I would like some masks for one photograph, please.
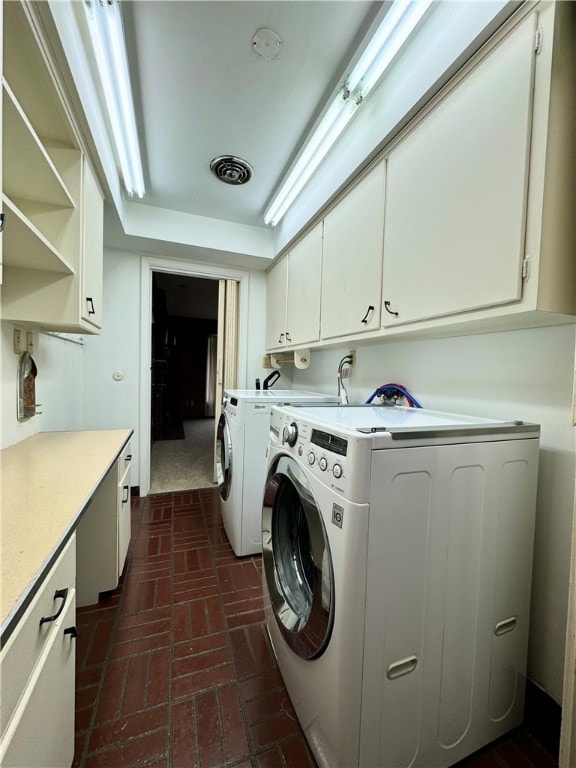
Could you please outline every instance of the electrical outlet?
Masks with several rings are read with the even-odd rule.
[[[271,358],[269,354],[268,355],[264,355],[262,358],[262,368],[266,369],[270,369],[273,367],[271,363]]]
[[[356,351],[354,350],[350,350],[348,353],[348,355],[351,359],[350,366],[352,367],[355,365],[356,361]]]
[[[21,354],[23,350],[22,347],[22,333],[20,329],[15,328],[13,336],[13,351],[17,354]]]

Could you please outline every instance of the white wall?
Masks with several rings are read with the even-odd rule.
[[[351,402],[364,402],[379,385],[389,382],[402,383],[424,407],[508,420],[519,419],[539,423],[541,427],[541,449],[535,547],[528,677],[561,703],[569,575],[570,547],[574,490],[575,436],[571,413],[575,339],[574,325],[550,327],[454,338],[370,344],[356,347],[357,361],[348,388]],[[336,392],[336,373],[339,360],[349,349],[312,352],[310,369],[293,372],[293,387],[331,393]]]
[[[82,429],[82,368],[83,346],[64,339],[33,331],[34,349],[32,356],[39,371],[36,380],[36,401],[42,405],[40,414],[19,423],[17,419],[17,373],[19,356],[13,352],[13,334],[15,326],[7,322],[1,322],[1,352],[2,356],[1,379],[1,437],[0,444],[2,448],[12,445],[41,431],[54,431]],[[21,328],[23,337],[26,329]]]
[[[135,433],[132,443],[133,460],[131,479],[132,485],[140,485],[140,417],[141,333],[150,336],[150,330],[143,327],[141,315],[141,278],[142,258],[149,259],[149,255],[106,249],[104,258],[103,329],[101,336],[86,338],[83,367],[84,385],[84,428],[133,428]],[[246,312],[247,332],[240,342],[242,353],[239,362],[239,387],[252,387],[256,376],[263,378],[268,372],[261,368],[265,322],[265,273],[257,271],[246,271],[247,288],[246,297],[247,306],[239,309]],[[183,273],[195,267],[193,262],[167,260],[156,260],[176,270],[180,264]],[[124,377],[120,382],[113,380],[114,371],[123,371]],[[226,267],[223,272],[229,272],[230,268]]]
[[[103,294],[103,326],[101,335],[86,338],[83,366],[84,384],[84,429],[104,429],[131,428],[137,431],[139,415],[140,345],[140,256],[121,252],[118,256],[105,252]],[[132,440],[131,448],[134,459],[131,466],[131,485],[138,485],[138,440]],[[115,381],[112,374],[120,370],[124,376],[121,381]]]

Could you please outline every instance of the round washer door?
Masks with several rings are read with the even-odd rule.
[[[334,577],[329,545],[320,510],[304,472],[296,461],[288,456],[281,456],[273,464],[268,474],[265,488],[262,519],[263,537],[263,561],[266,582],[275,619],[289,647],[302,658],[311,659],[320,656],[329,642],[334,620]]]
[[[225,414],[222,413],[219,420],[217,430],[216,460],[217,478],[220,495],[223,500],[227,499],[229,495],[232,481],[232,447],[229,429]]]

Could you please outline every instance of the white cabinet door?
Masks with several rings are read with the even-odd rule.
[[[267,275],[267,310],[266,343],[266,349],[277,349],[286,346],[286,306],[287,296],[288,262],[287,258],[283,258],[273,266]]]
[[[76,560],[75,535],[72,535],[4,646],[0,655],[0,675],[2,690],[0,712],[0,765],[10,768],[65,768],[71,765],[74,751],[75,633],[74,629],[76,600],[75,583],[75,570]]]
[[[83,169],[83,192],[82,205],[83,227],[82,280],[81,311],[82,318],[96,327],[101,329],[102,321],[103,260],[103,200],[93,171],[88,161],[84,158]]]
[[[75,622],[74,589],[69,595],[66,608],[60,619],[59,626],[53,633],[33,673],[4,736],[0,749],[0,763],[7,768],[66,768],[72,764],[74,753],[75,660],[75,638],[70,632],[63,634],[66,629],[73,630]]]
[[[436,105],[388,156],[384,252],[383,301],[383,326],[517,301],[521,298],[534,61],[535,14],[525,20]]]
[[[122,452],[117,462],[118,472],[117,508],[118,524],[118,576],[122,575],[131,538],[131,500],[130,477],[130,464],[132,456],[129,443]]]
[[[385,164],[380,163],[344,197],[324,219],[324,233],[321,308],[321,335],[323,339],[379,329],[380,322],[385,175]]]
[[[288,259],[288,280],[286,318],[286,341],[289,346],[301,345],[318,341],[320,330],[320,289],[322,262],[322,236],[323,226],[320,222],[290,251]]]
[[[118,583],[118,471],[115,463],[100,484],[92,500],[80,520],[76,529],[77,541],[77,603],[79,607],[97,603],[101,592],[114,590]]]

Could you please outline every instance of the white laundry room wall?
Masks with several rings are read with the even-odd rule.
[[[134,252],[104,249],[103,327],[101,336],[86,338],[83,365],[84,389],[84,428],[133,428],[134,436],[131,446],[134,457],[131,473],[131,484],[136,486],[140,485],[140,455],[141,359],[141,337],[144,333],[149,340],[150,328],[145,328],[141,313],[142,264],[149,256]],[[247,322],[246,337],[241,342],[243,353],[239,360],[239,388],[252,387],[256,376],[261,378],[267,374],[261,367],[264,347],[266,277],[264,272],[256,270],[245,270],[247,283],[246,308]],[[182,274],[195,267],[193,262],[157,258],[153,260],[177,272],[181,266]],[[121,371],[124,377],[118,382],[112,377],[115,371]],[[222,267],[225,273],[230,267]],[[209,265],[213,270],[218,265]]]
[[[136,254],[120,252],[104,251],[103,298],[103,327],[100,335],[86,339],[83,365],[84,383],[84,429],[110,429],[129,428],[137,430],[139,416],[140,336],[140,257]],[[138,485],[137,439],[132,439],[131,448],[134,459],[131,465],[131,485]],[[113,380],[113,373],[119,371],[124,375],[121,381]]]
[[[541,446],[535,543],[528,677],[561,704],[562,697],[570,556],[570,540],[573,510],[575,460],[575,430],[572,424],[572,395],[574,364],[575,330],[573,325],[556,326],[442,339],[371,343],[356,347],[356,362],[351,378],[346,380],[351,403],[363,403],[380,384],[394,382],[404,385],[424,407],[507,420],[518,419],[539,423],[541,427]],[[294,388],[326,392],[336,392],[338,364],[346,349],[312,350],[310,369],[292,371]]]
[[[78,430],[82,428],[83,409],[82,368],[83,346],[62,336],[50,335],[33,331],[34,350],[32,355],[38,370],[36,381],[36,400],[41,406],[39,414],[19,423],[17,419],[17,373],[19,356],[13,351],[14,324],[7,322],[1,322],[1,353],[2,357],[1,372],[1,432],[0,447],[5,448],[42,431]],[[22,328],[22,333],[31,330]]]

